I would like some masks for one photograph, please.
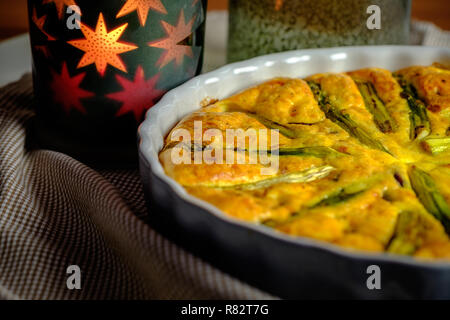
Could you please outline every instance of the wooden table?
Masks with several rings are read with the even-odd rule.
[[[0,39],[4,39],[27,31],[28,26],[27,19],[26,0],[0,0]],[[444,29],[450,30],[450,0],[413,0],[413,17],[417,19],[431,21]],[[222,10],[227,8],[228,0],[209,0],[209,10]],[[165,1],[175,1],[173,0],[162,0]]]

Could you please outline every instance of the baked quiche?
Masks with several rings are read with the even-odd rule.
[[[429,259],[450,259],[450,70],[440,64],[429,66],[412,66],[393,73],[385,69],[371,68],[344,73],[327,73],[313,75],[305,79],[276,78],[220,101],[212,101],[180,121],[166,137],[164,147],[159,156],[166,174],[178,182],[192,195],[212,204],[230,216],[267,227],[286,234],[312,238],[350,249],[406,255]],[[231,132],[254,132],[241,139],[222,140]],[[265,153],[265,160],[276,157],[277,167],[270,171],[271,162],[262,160]]]

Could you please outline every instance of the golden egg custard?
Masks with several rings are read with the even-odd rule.
[[[429,66],[414,66],[392,73],[385,69],[371,68],[345,73],[316,74],[305,79],[276,78],[220,101],[212,102],[181,120],[166,138],[160,159],[167,175],[176,180],[192,195],[210,203],[231,216],[294,236],[309,237],[351,249],[406,255],[431,259],[450,259],[450,71],[440,64]],[[252,131],[255,135],[246,137],[242,140],[220,141],[219,136],[226,137],[230,131]],[[272,163],[254,160],[262,152],[277,157],[277,169],[264,172]],[[174,161],[174,155],[180,155],[189,150],[184,162]]]

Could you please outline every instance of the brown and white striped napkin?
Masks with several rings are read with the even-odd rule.
[[[139,173],[133,170],[95,171],[64,154],[43,150],[27,150],[25,143],[27,125],[34,114],[32,107],[32,78],[28,75],[17,82],[0,89],[0,298],[7,299],[266,299],[270,296],[223,273],[165,239],[141,220],[147,215]],[[81,290],[69,290],[67,286],[67,267],[77,265],[81,270]]]

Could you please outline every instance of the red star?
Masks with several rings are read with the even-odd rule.
[[[47,18],[47,15],[43,15],[42,17],[38,18],[36,9],[34,6],[33,11],[32,20],[33,22],[40,31],[46,36],[48,41],[52,41],[56,40],[55,38],[50,35],[45,31],[44,26],[46,22]]]
[[[77,67],[81,68],[91,64],[95,64],[98,72],[103,76],[105,74],[108,64],[124,72],[128,72],[125,65],[119,56],[119,54],[137,49],[139,47],[118,41],[127,27],[127,23],[109,32],[108,33],[107,29],[102,12],[100,14],[95,31],[81,22],[81,30],[86,38],[70,41],[68,41],[69,44],[85,52]]]
[[[155,104],[156,100],[160,98],[166,91],[156,89],[156,85],[159,79],[160,75],[158,74],[148,80],[145,80],[144,70],[140,65],[136,71],[134,81],[131,81],[116,74],[117,81],[121,84],[123,91],[107,95],[107,97],[116,100],[123,102],[122,106],[119,110],[116,115],[118,117],[128,113],[133,112],[137,122],[141,122],[144,112]]]
[[[157,62],[157,65],[161,68],[170,63],[173,59],[179,67],[182,63],[184,56],[188,56],[192,58],[193,54],[191,46],[189,46],[178,44],[191,35],[195,17],[193,17],[189,23],[185,25],[185,21],[183,9],[182,9],[176,26],[173,26],[164,21],[160,21],[166,33],[167,37],[162,39],[157,40],[149,43],[149,46],[154,47],[165,49],[165,51]]]
[[[146,21],[148,16],[149,10],[151,9],[167,15],[167,11],[163,5],[160,0],[127,0],[127,1],[117,15],[116,18],[119,18],[129,14],[134,11],[137,11],[141,26],[145,26]]]
[[[75,2],[74,0],[44,0],[43,4],[47,4],[52,2],[55,4],[58,14],[59,19],[62,19],[64,15],[64,10],[65,6],[69,7],[77,4]]]
[[[66,112],[69,113],[72,108],[77,110],[82,113],[86,113],[85,109],[81,103],[80,99],[94,96],[94,93],[86,91],[86,90],[79,88],[80,83],[82,82],[85,76],[85,73],[83,73],[71,78],[67,68],[67,64],[64,61],[62,68],[61,74],[56,73],[52,71],[53,79],[51,84],[51,88],[53,93],[53,98],[55,102],[61,104]]]

